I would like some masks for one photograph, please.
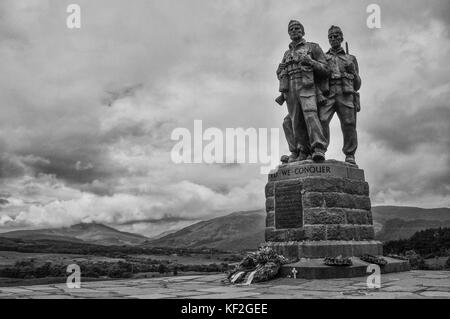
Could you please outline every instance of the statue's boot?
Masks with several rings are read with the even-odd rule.
[[[280,159],[281,163],[285,164],[288,163],[289,158],[290,157],[286,155],[282,155]]]
[[[346,162],[350,164],[356,165],[355,156],[353,155],[347,155],[345,159],[345,163]]]
[[[289,155],[288,163],[296,162],[298,157],[298,154],[293,152],[292,151],[291,155]]]
[[[323,162],[325,159],[325,153],[321,151],[317,150],[316,149],[312,155],[312,158],[314,162]]]
[[[304,154],[305,153],[300,152],[296,160],[297,161],[303,161],[308,159],[308,155]]]

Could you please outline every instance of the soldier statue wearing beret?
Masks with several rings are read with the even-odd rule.
[[[359,69],[356,57],[345,52],[341,45],[343,41],[343,34],[340,28],[332,25],[328,32],[328,37],[331,48],[326,54],[326,58],[331,74],[329,80],[329,92],[325,105],[320,107],[319,113],[323,128],[324,133],[328,143],[330,139],[329,124],[335,112],[340,120],[344,143],[342,151],[346,156],[345,161],[351,164],[356,164],[355,159],[355,154],[357,147],[356,114],[360,109],[359,102],[359,93],[357,93],[361,86],[361,79],[359,75]]]
[[[318,98],[320,91],[320,79],[327,79],[329,72],[324,53],[318,44],[310,42],[306,42],[303,37],[305,33],[303,25],[299,21],[291,20],[288,26],[288,32],[292,41],[289,46],[289,50],[286,51],[277,71],[277,75],[280,82],[280,92],[282,92],[281,98],[287,102],[288,111],[289,115],[284,120],[283,126],[291,154],[288,161],[292,162],[304,160],[311,156],[314,161],[324,161],[328,143],[323,132],[318,112]]]

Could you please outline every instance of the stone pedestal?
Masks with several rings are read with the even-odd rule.
[[[339,256],[348,257],[356,257],[368,254],[378,256],[382,255],[382,243],[374,240],[374,232],[369,194],[369,186],[364,177],[364,171],[356,166],[333,160],[328,160],[322,163],[307,161],[285,164],[270,172],[265,191],[266,195],[266,208],[267,216],[266,221],[265,246],[271,247],[278,253],[290,259],[314,259]]]

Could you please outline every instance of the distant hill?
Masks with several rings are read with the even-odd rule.
[[[443,221],[450,220],[450,208],[437,208],[427,209],[415,207],[399,206],[376,206],[372,207],[373,219],[379,223],[384,224],[387,220],[392,219],[402,219],[406,221],[413,220],[432,220]]]
[[[450,226],[450,208],[439,208],[427,209],[415,207],[397,206],[377,206],[372,208],[373,217],[376,233],[376,239],[384,242],[392,240],[405,239],[409,238],[415,233],[419,231],[431,228],[446,227]]]
[[[145,244],[156,247],[165,247],[214,248],[224,250],[247,250],[256,249],[264,240],[265,218],[266,215],[264,210],[254,210],[256,211],[236,212],[228,215],[197,223],[173,233],[161,237],[157,239],[151,239]],[[378,239],[384,241],[402,238],[408,238],[418,231],[429,228],[444,227],[450,224],[450,208],[425,209],[414,207],[379,206],[372,208],[373,216],[377,230],[381,230],[377,235]],[[390,222],[391,219],[397,219],[393,222]]]
[[[405,220],[396,218],[388,220],[384,223],[382,230],[376,234],[376,239],[385,242],[394,240],[407,239],[414,235],[417,232],[424,230],[433,228],[446,227],[450,227],[450,219],[445,221],[435,220],[425,220],[421,219],[415,220]]]
[[[181,229],[174,229],[176,230],[171,230],[165,231],[159,234],[148,238],[148,241],[150,241],[158,239],[168,235],[176,232]]]
[[[156,247],[200,248],[213,248],[221,250],[241,250],[256,249],[260,243],[264,241],[265,219],[265,211],[261,210],[237,212],[228,215],[197,223],[165,236],[148,242],[148,245]]]
[[[138,245],[144,243],[148,238],[142,235],[124,232],[115,229],[98,223],[81,223],[70,227],[53,229],[21,230],[4,233],[0,233],[0,237],[17,239],[38,240],[48,240],[63,241],[83,243],[90,243],[100,245]]]
[[[236,212],[228,215],[197,223],[174,232],[164,233],[152,238],[148,238],[142,235],[123,232],[101,224],[93,223],[78,224],[67,228],[13,231],[6,233],[0,233],[0,237],[15,239],[62,241],[76,243],[85,243],[110,246],[130,245],[144,247],[194,248],[212,248],[231,251],[250,250],[256,249],[264,240],[265,220],[266,212],[262,210]],[[414,207],[380,206],[372,208],[374,223],[377,231],[376,238],[385,241],[408,238],[418,231],[430,228],[450,227],[450,208],[425,209]]]

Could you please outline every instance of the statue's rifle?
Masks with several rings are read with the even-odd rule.
[[[359,92],[355,91],[354,94],[355,108],[355,112],[359,112],[360,110],[360,96]],[[346,53],[348,56],[349,52],[349,49],[348,42],[345,42],[346,49]]]

